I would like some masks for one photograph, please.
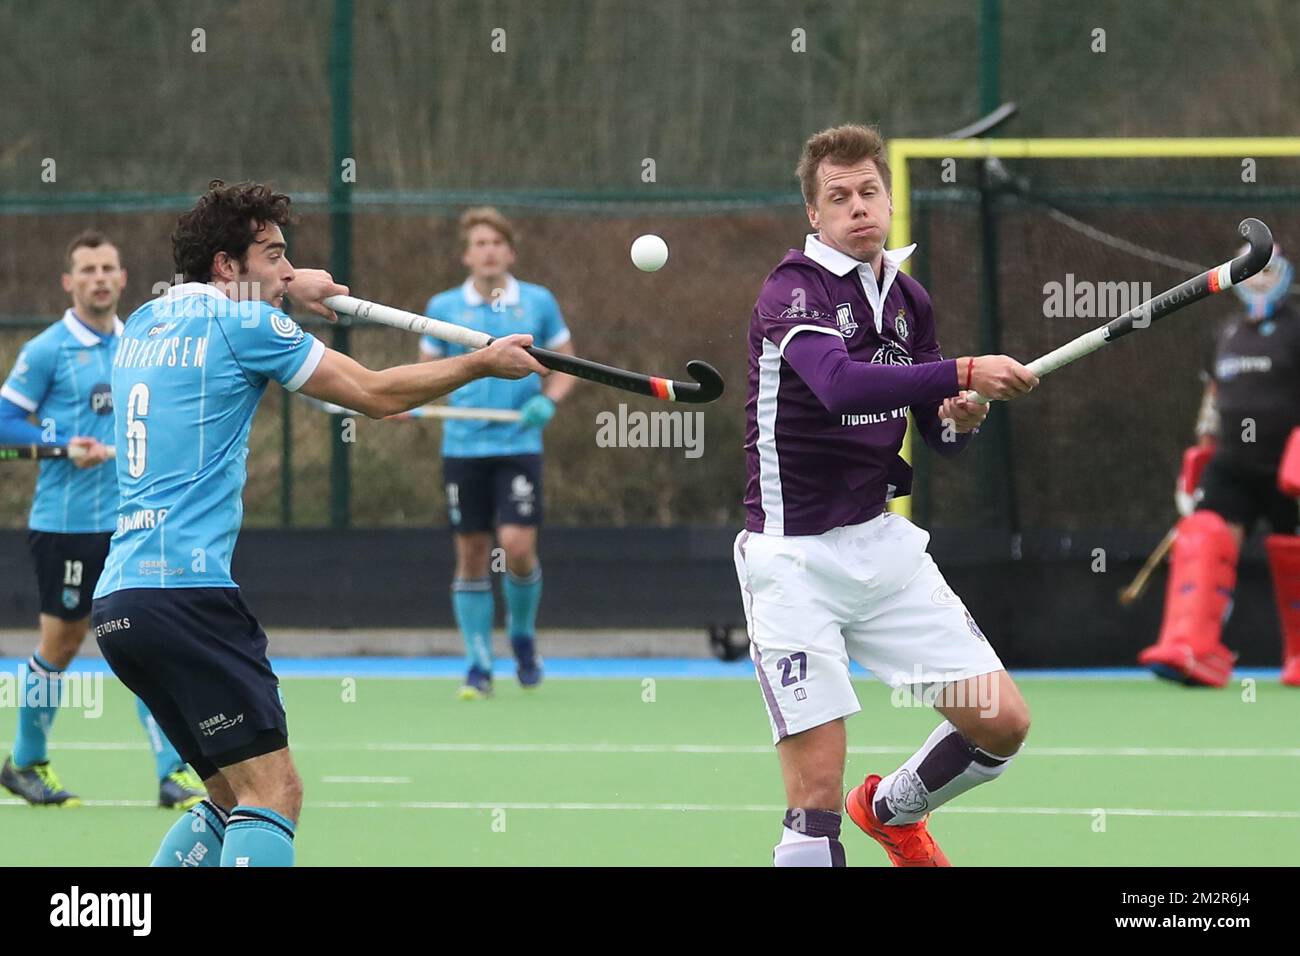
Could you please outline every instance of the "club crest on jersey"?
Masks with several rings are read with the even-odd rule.
[[[80,602],[81,593],[79,588],[65,587],[62,592],[62,603],[66,610],[74,610]]]
[[[905,343],[908,337],[909,329],[904,309],[900,308],[894,320],[895,330],[900,341]]]
[[[846,337],[851,336],[856,333],[859,327],[853,317],[852,308],[851,303],[844,303],[836,306],[836,320],[839,331]]]
[[[909,366],[913,364],[913,360],[903,347],[891,342],[887,342],[876,350],[871,360],[873,364],[892,365],[905,365]]]
[[[302,338],[302,331],[296,322],[289,317],[282,314],[272,314],[271,319],[272,328],[275,334],[283,338],[296,340]]]

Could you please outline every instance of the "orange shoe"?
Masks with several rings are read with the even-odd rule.
[[[884,848],[894,867],[950,867],[949,861],[927,830],[925,819],[911,824],[892,826],[881,824],[874,813],[873,804],[875,792],[882,778],[873,774],[866,777],[863,783],[850,791],[845,800],[845,810],[855,824]]]

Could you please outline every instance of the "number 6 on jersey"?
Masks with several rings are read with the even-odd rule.
[[[146,447],[147,437],[145,424],[143,420],[149,413],[149,387],[143,383],[136,383],[129,392],[126,413],[126,427],[128,474],[133,478],[140,478],[145,471],[147,451]]]

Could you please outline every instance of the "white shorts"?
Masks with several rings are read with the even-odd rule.
[[[751,654],[771,722],[774,741],[858,712],[860,706],[850,680],[850,658],[892,687],[906,687],[919,694],[952,682],[1005,669],[959,597],[949,587],[926,549],[930,535],[901,516],[887,512],[863,524],[838,528],[819,535],[786,537],[742,531],[736,540],[734,555],[746,613]]]

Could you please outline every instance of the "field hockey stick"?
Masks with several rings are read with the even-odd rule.
[[[718,372],[707,363],[697,360],[688,361],[687,370],[695,382],[675,381],[621,369],[553,351],[530,346],[526,350],[542,365],[553,370],[615,388],[664,400],[695,404],[714,402],[723,393],[724,383]],[[446,322],[350,296],[335,295],[322,300],[328,309],[358,318],[433,337],[471,349],[485,348],[495,340],[491,335]]]
[[[69,459],[74,460],[85,456],[84,450],[75,446],[66,446],[29,444],[27,445],[6,445],[0,446],[0,461],[21,460]],[[116,457],[116,450],[114,446],[106,446],[111,460]]]
[[[984,136],[1003,124],[1018,112],[1018,107],[1016,103],[1007,101],[983,117],[965,126],[936,138],[958,140],[978,138]]]
[[[1120,592],[1118,600],[1121,606],[1128,606],[1135,602],[1144,592],[1151,576],[1170,550],[1177,536],[1177,524],[1169,530],[1153,552],[1148,557],[1146,561],[1131,583]]]
[[[1248,218],[1239,225],[1238,231],[1247,241],[1249,248],[1236,258],[1208,270],[1158,295],[1105,324],[1028,363],[1027,367],[1040,378],[1136,330],[1148,327],[1152,322],[1178,311],[1195,302],[1236,285],[1261,271],[1272,257],[1273,239],[1270,229],[1258,219]],[[989,398],[976,393],[967,395],[968,400],[988,404]]]
[[[477,420],[504,422],[518,422],[522,416],[521,410],[510,409],[461,407],[435,404],[429,404],[386,417],[385,420],[440,419]],[[298,393],[305,400],[328,414],[360,416],[361,413],[330,402],[326,402]]]

